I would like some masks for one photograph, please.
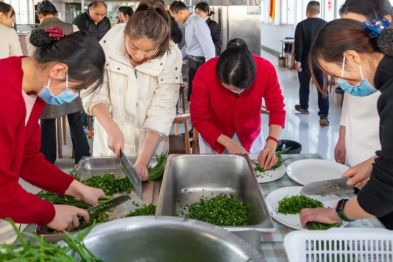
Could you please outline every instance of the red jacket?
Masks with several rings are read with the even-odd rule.
[[[254,56],[257,70],[256,73],[256,78],[252,86],[243,91],[239,96],[224,87],[215,74],[215,70],[218,58],[213,58],[200,67],[197,72],[193,84],[193,92],[191,98],[190,110],[192,123],[201,135],[204,140],[218,153],[222,153],[225,149],[222,145],[216,142],[219,136],[223,134],[231,138],[236,132],[241,143],[248,152],[261,131],[261,114],[262,98],[264,99],[267,108],[270,112],[270,118],[269,125],[279,125],[284,127],[285,121],[284,99],[280,87],[275,69],[271,63],[259,56]]]
[[[0,111],[1,115],[0,128],[0,220],[9,217],[18,223],[35,223],[39,225],[45,225],[51,222],[55,215],[55,210],[52,204],[39,198],[39,197],[26,191],[19,185],[18,181],[20,177],[32,184],[42,189],[63,195],[73,180],[73,178],[45,160],[44,155],[39,151],[41,146],[41,136],[39,120],[45,106],[45,102],[38,97],[30,115],[27,125],[25,127],[26,108],[24,99],[22,95],[22,84],[23,74],[21,61],[22,57],[13,57],[0,60]]]

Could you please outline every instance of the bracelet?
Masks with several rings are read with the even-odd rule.
[[[267,137],[266,142],[269,140],[275,141],[278,145],[279,142],[277,138],[276,140],[276,138],[272,136],[268,136],[268,139]]]

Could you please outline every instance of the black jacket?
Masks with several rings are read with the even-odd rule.
[[[178,24],[175,20],[170,14],[168,11],[168,13],[171,19],[171,37],[172,41],[176,44],[178,44],[182,42],[183,35],[180,29]]]
[[[295,60],[299,62],[307,60],[312,45],[319,31],[327,22],[322,19],[318,18],[308,18],[304,20],[297,25],[295,33]]]
[[[206,21],[210,30],[213,42],[215,46],[216,51],[216,55],[219,56],[221,54],[222,40],[221,30],[220,25],[216,22],[208,18]]]
[[[362,188],[358,194],[358,204],[368,213],[378,217],[382,217],[393,212],[393,102],[393,57],[385,56],[381,61],[377,69],[374,80],[375,87],[382,93],[378,100],[377,107],[380,119],[380,134],[381,150],[376,153],[378,157],[375,161],[370,178],[366,185]],[[393,221],[390,221],[389,229],[393,229]]]
[[[106,17],[96,25],[87,12],[84,12],[76,17],[73,21],[74,25],[78,26],[79,30],[87,32],[91,35],[95,37],[99,42],[105,34],[110,30],[111,26],[109,18]]]

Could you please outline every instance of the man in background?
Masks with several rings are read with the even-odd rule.
[[[118,23],[127,23],[127,22],[130,18],[133,15],[134,11],[131,7],[127,6],[121,6],[118,10]]]
[[[188,56],[188,65],[189,69],[188,78],[189,82],[188,93],[188,100],[189,102],[192,92],[192,82],[199,67],[211,58],[214,58],[216,53],[214,44],[211,37],[210,30],[206,22],[199,16],[189,11],[184,3],[180,1],[175,1],[170,6],[170,13],[176,21],[185,25],[185,46],[181,49],[183,58]]]
[[[168,12],[169,15],[171,20],[171,38],[174,43],[177,44],[181,43],[182,39],[183,39],[183,35],[181,30],[179,26],[175,20],[171,15],[168,9],[165,5],[165,2],[163,1],[161,1],[162,3],[165,7]]]
[[[78,30],[87,32],[93,36],[99,41],[101,40],[104,35],[108,32],[111,27],[110,20],[106,17],[107,9],[106,4],[102,1],[95,1],[90,3],[88,7],[88,11],[80,14],[73,20],[73,24],[77,26],[80,29]]]
[[[298,74],[300,85],[299,96],[300,104],[295,106],[295,110],[303,114],[309,114],[308,107],[309,109],[309,104],[310,84],[311,74],[308,62],[308,56],[313,42],[319,31],[327,22],[322,19],[318,18],[320,11],[320,3],[316,1],[310,1],[308,4],[306,13],[307,19],[299,23],[296,28],[295,35],[295,53],[296,67]],[[321,126],[328,126],[329,124],[328,118],[329,106],[329,100],[328,96],[325,97],[322,93],[318,91],[318,100],[320,123]],[[314,69],[315,79],[312,81],[316,81],[320,87],[323,87],[324,78],[323,73],[318,70]]]

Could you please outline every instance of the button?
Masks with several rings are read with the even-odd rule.
[[[109,63],[107,63],[106,66],[109,66]]]
[[[164,63],[160,63],[161,67],[163,64]]]
[[[120,68],[117,68],[117,70],[120,70]]]
[[[136,103],[136,106],[138,106],[138,103]]]
[[[103,43],[106,43],[106,40],[104,40]]]
[[[177,67],[174,69],[177,70]]]
[[[160,80],[163,81],[163,79]]]
[[[178,77],[175,78],[178,79]]]

